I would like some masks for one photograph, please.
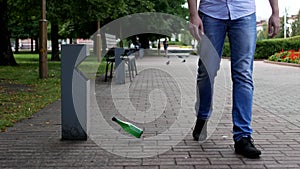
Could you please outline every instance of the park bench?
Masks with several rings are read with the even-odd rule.
[[[121,65],[123,60],[124,62],[124,63],[128,65],[128,74],[129,72],[130,82],[137,74],[137,70],[135,57],[134,53],[136,52],[136,49],[130,49],[118,48],[117,46],[116,35],[106,34],[105,35],[106,46],[107,52],[105,56],[106,64],[105,81],[107,81],[108,77],[108,70],[110,66],[110,78],[112,78],[112,77],[114,66],[113,66],[115,63],[115,67],[119,66],[120,63]]]

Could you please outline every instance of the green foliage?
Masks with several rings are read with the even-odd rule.
[[[187,45],[182,42],[176,41],[169,41],[168,44],[170,45],[174,45],[185,46]]]
[[[181,40],[184,45],[192,45],[192,40],[194,40],[194,39],[189,31],[190,30],[185,30],[187,29],[183,30],[182,29],[181,36]]]
[[[263,30],[262,31],[258,31],[257,34],[257,38],[258,42],[260,40],[268,39],[269,37],[268,28],[268,24],[266,23],[264,24],[263,24],[262,28],[263,26]]]
[[[284,17],[281,17],[280,25],[281,25],[278,35],[275,37],[280,38],[284,38],[284,25],[285,27],[284,22]],[[289,32],[291,31],[289,29],[291,28],[287,27],[286,28],[286,37],[290,37]]]
[[[196,50],[194,50],[190,52],[190,55],[198,55]]]
[[[292,23],[292,36],[295,36],[300,35],[300,10],[299,10],[297,19]]]
[[[106,60],[103,56],[102,62],[101,60],[100,65],[99,64],[97,56],[93,55],[89,55],[78,67],[78,68],[87,78],[91,79],[95,79],[95,78],[100,76],[104,74],[105,72]]]
[[[223,51],[223,56],[226,57],[230,57],[230,46],[229,42],[225,42],[224,44]]]
[[[40,1],[32,0],[28,0],[25,2],[21,0],[8,0],[8,12],[9,20],[8,25],[9,23],[9,29],[11,33],[11,37],[14,38],[34,38],[38,37],[39,29],[39,21],[40,13],[39,9],[40,5]]]
[[[188,9],[185,8],[181,5],[184,5],[186,2],[186,0],[154,0],[150,2],[153,2],[155,4],[154,8],[156,12],[161,12],[170,14],[175,15],[180,17],[185,18],[188,16]]]

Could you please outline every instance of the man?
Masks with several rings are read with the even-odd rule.
[[[232,111],[233,129],[233,135],[235,152],[249,158],[259,158],[262,152],[255,147],[251,136],[252,132],[251,124],[252,116],[253,86],[252,76],[254,55],[256,44],[256,11],[255,0],[200,0],[199,10],[197,10],[197,0],[188,0],[190,16],[190,27],[192,35],[198,40],[200,40],[199,33],[204,34],[208,37],[221,58],[226,33],[228,35],[231,51],[231,71],[233,86],[233,91],[232,95],[233,99]],[[198,73],[197,77],[198,97],[199,103],[196,108],[197,112],[197,119],[193,134],[195,140],[206,140],[206,124],[211,114],[212,96],[211,86],[207,71],[199,58],[198,65]],[[272,14],[269,20],[269,36],[273,37],[277,35],[279,30],[280,20],[279,15],[278,0],[268,0],[272,9]]]
[[[165,57],[167,57],[168,51],[168,41],[166,36],[165,39],[163,42],[164,49],[165,53]],[[169,57],[168,56],[168,58],[169,58]]]

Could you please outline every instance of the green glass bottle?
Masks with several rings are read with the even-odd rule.
[[[138,138],[140,138],[143,133],[143,130],[132,124],[128,122],[123,121],[115,117],[113,117],[112,120],[113,121],[119,124],[125,131],[134,136]]]

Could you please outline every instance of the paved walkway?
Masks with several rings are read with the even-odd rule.
[[[253,160],[244,158],[234,153],[231,130],[232,126],[231,118],[230,75],[229,60],[222,60],[222,65],[216,81],[216,86],[214,110],[215,118],[209,130],[211,135],[208,140],[203,143],[192,141],[190,128],[195,120],[193,115],[194,83],[191,78],[195,77],[196,65],[196,57],[181,57],[171,56],[169,65],[166,64],[168,58],[146,57],[138,62],[139,75],[135,77],[133,82],[122,85],[115,85],[98,80],[94,83],[95,91],[91,98],[91,119],[90,138],[86,141],[61,141],[60,101],[55,102],[37,113],[31,118],[18,123],[14,127],[8,128],[7,132],[0,134],[0,168],[108,168],[112,169],[131,168],[152,168],[156,169],[173,168],[183,169],[218,168],[300,168],[300,82],[300,69],[298,68],[268,64],[256,60],[254,69],[255,95],[253,110],[253,123],[255,144],[262,150],[262,158]],[[143,138],[139,139],[132,138],[121,130],[110,119],[114,115],[132,122],[145,130]],[[130,107],[126,107],[126,100],[131,102]],[[123,96],[121,91],[125,89],[127,93]],[[101,124],[96,122],[103,120]],[[184,58],[187,62],[182,62]]]

